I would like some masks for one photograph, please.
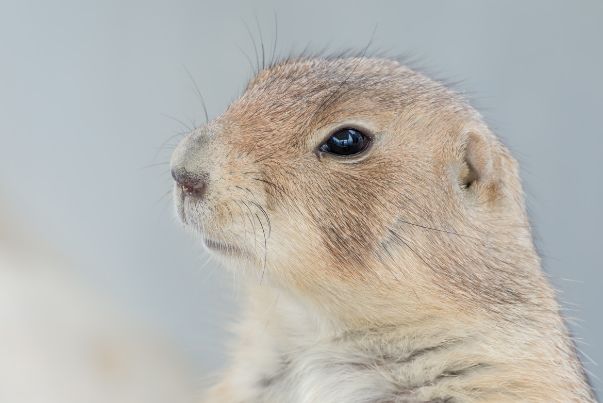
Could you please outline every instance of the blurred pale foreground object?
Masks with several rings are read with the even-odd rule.
[[[5,403],[123,403],[165,403],[192,402],[193,390],[190,373],[169,347],[132,322],[90,289],[77,282],[56,258],[44,252],[24,237],[17,236],[17,228],[0,218],[0,402]]]

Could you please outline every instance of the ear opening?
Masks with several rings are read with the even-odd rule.
[[[459,182],[461,186],[466,189],[474,187],[477,183],[486,184],[492,180],[493,172],[493,166],[491,145],[487,138],[482,134],[471,131],[466,133],[464,149],[463,162],[459,175]]]
[[[477,174],[474,168],[466,162],[464,162],[461,168],[459,177],[459,181],[461,188],[466,189],[470,188],[474,184],[477,179]]]

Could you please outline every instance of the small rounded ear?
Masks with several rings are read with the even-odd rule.
[[[474,186],[478,183],[484,185],[492,183],[494,174],[494,165],[490,139],[483,134],[473,131],[468,131],[465,135],[465,141],[463,151],[463,162],[459,176],[459,182],[463,188],[469,188]]]

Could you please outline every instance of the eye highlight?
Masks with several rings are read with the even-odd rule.
[[[366,150],[370,144],[371,138],[363,133],[359,130],[352,128],[342,128],[333,133],[324,143],[319,146],[319,151],[340,156],[349,156],[359,154]]]

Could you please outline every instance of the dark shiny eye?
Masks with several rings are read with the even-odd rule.
[[[326,142],[320,145],[319,150],[323,152],[337,155],[346,156],[358,154],[366,150],[371,140],[370,138],[358,130],[351,128],[344,128],[337,131],[330,136]]]

